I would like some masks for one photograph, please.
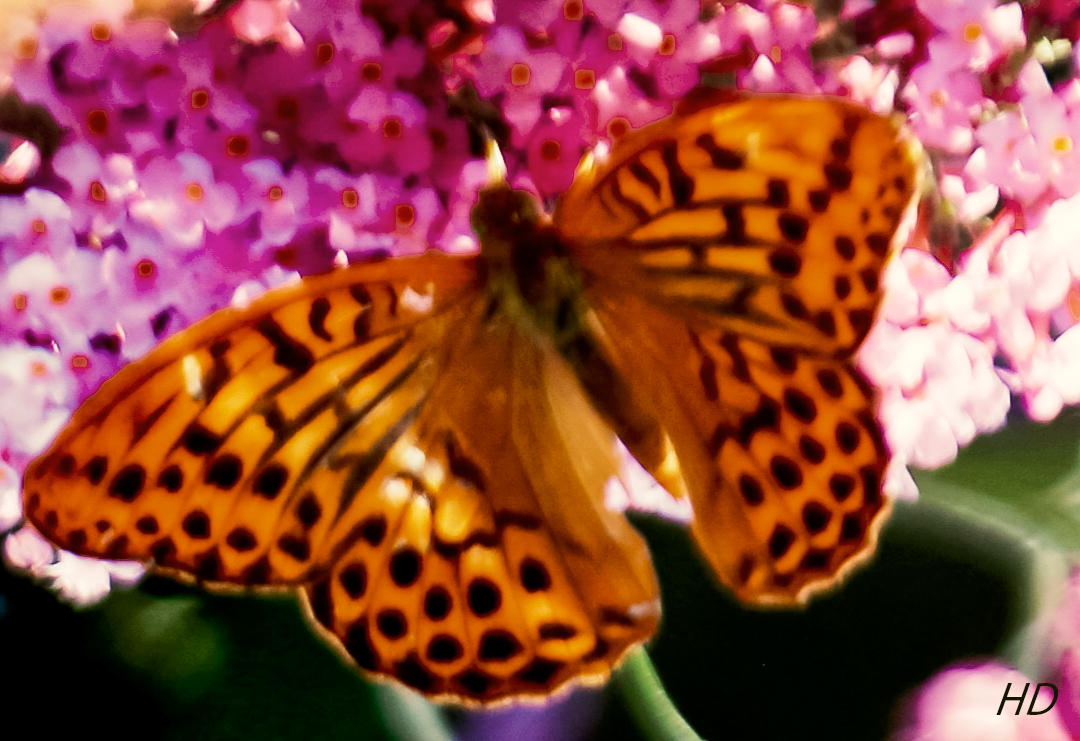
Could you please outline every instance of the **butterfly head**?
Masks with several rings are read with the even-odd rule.
[[[478,200],[471,213],[471,224],[479,239],[482,253],[490,259],[496,259],[503,253],[508,252],[511,244],[534,232],[541,220],[541,211],[535,197],[526,191],[514,190],[504,182],[496,182],[481,189],[478,194]]]

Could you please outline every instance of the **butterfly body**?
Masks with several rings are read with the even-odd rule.
[[[472,219],[482,248],[478,256],[424,255],[344,268],[269,292],[246,307],[223,310],[177,335],[103,384],[24,476],[25,511],[30,521],[61,547],[96,557],[151,559],[161,568],[221,586],[298,588],[320,633],[362,668],[406,683],[431,696],[473,702],[545,696],[568,683],[600,681],[630,648],[650,638],[659,621],[658,589],[645,543],[622,516],[605,508],[604,487],[620,470],[615,437],[672,493],[692,499],[694,534],[720,579],[742,599],[757,604],[803,602],[869,553],[887,508],[879,489],[887,454],[873,414],[874,395],[850,362],[879,298],[877,280],[902,208],[915,188],[915,158],[890,123],[839,100],[748,99],[689,109],[627,138],[604,165],[585,166],[549,220],[530,195],[499,184],[481,190]]]

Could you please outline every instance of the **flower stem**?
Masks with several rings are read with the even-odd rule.
[[[418,694],[391,684],[381,682],[376,685],[375,690],[383,716],[384,725],[394,738],[403,741],[453,741],[454,736],[438,707],[430,703]]]
[[[614,678],[614,683],[622,698],[626,708],[645,738],[651,741],[701,741],[700,737],[680,714],[667,694],[646,651],[639,647],[630,654]]]

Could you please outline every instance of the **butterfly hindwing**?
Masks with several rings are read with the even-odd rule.
[[[499,315],[485,320],[479,304],[470,321],[460,322],[431,399],[370,485],[359,492],[355,507],[370,499],[390,515],[375,528],[362,524],[343,540],[344,550],[327,576],[306,589],[314,620],[360,667],[395,677],[431,696],[489,702],[512,696],[543,696],[572,679],[603,678],[629,647],[645,641],[655,630],[659,613],[655,579],[645,544],[620,514],[607,511],[603,502],[604,483],[617,471],[611,434],[595,415],[563,360],[542,340]]]
[[[622,292],[608,297],[598,291],[591,294],[602,323],[608,356],[624,377],[641,380],[639,402],[653,410],[670,437],[693,505],[693,534],[721,580],[742,599],[750,603],[779,604],[804,601],[871,552],[888,507],[879,490],[887,457],[874,415],[874,394],[850,362],[812,355],[794,347],[776,347],[704,326],[695,328]]]
[[[476,291],[474,261],[430,255],[342,269],[269,292],[247,307],[223,310],[167,341],[145,357],[125,367],[80,408],[47,453],[30,465],[24,480],[27,517],[52,541],[76,553],[107,558],[153,560],[160,566],[213,582],[264,586],[300,582],[334,556],[326,534],[350,494],[372,471],[363,455],[379,450],[380,441],[431,392],[437,364],[435,348],[465,295]]]

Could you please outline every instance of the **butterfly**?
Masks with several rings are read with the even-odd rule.
[[[875,394],[852,363],[880,302],[880,276],[902,213],[916,189],[918,153],[891,121],[834,98],[691,96],[669,118],[620,138],[605,162],[587,157],[549,218],[530,194],[495,181],[480,191],[471,218],[481,246],[479,255],[427,254],[351,265],[270,291],[243,308],[225,308],[172,337],[116,374],[85,402],[24,477],[25,516],[56,545],[87,557],[152,560],[159,570],[213,587],[296,589],[317,631],[356,665],[437,698],[472,703],[545,696],[566,685],[601,682],[626,653],[655,634],[660,616],[658,586],[645,543],[622,514],[605,508],[604,485],[620,471],[615,438],[674,496],[690,497],[694,538],[721,582],[747,604],[801,604],[870,555],[889,506],[880,489],[888,455],[875,414]]]

